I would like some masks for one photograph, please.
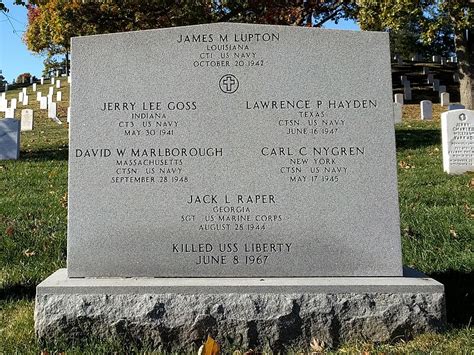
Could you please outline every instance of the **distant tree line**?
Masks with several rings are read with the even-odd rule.
[[[390,32],[391,51],[406,57],[416,54],[427,56],[435,54],[447,56],[455,53],[458,59],[459,68],[461,103],[470,108],[474,108],[472,87],[474,83],[473,73],[474,51],[474,2],[469,0],[281,0],[268,1],[264,0],[156,0],[152,1],[130,0],[105,0],[101,1],[75,0],[32,0],[26,5],[20,0],[14,1],[28,7],[28,25],[24,40],[30,50],[36,53],[46,54],[46,70],[50,71],[64,65],[68,68],[71,37],[78,36],[218,22],[237,22],[320,27],[329,21],[338,21],[342,19],[352,19],[358,22],[362,30]],[[57,55],[61,55],[65,58],[63,62],[56,61]],[[0,10],[6,8],[0,0]]]

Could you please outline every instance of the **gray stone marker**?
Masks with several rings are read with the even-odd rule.
[[[433,84],[434,76],[434,74],[428,74],[427,77],[427,83],[431,85]]]
[[[433,82],[433,91],[438,91],[439,89],[440,84],[440,80],[438,79],[434,79]]]
[[[442,92],[440,95],[440,102],[441,106],[448,106],[450,103],[450,94],[446,92]]]
[[[421,120],[431,120],[432,118],[432,102],[429,100],[424,100],[420,102],[421,116]]]
[[[389,303],[397,319],[397,327],[381,330],[368,338],[388,339],[401,329],[435,330],[443,326],[443,286],[431,280],[402,277],[401,255],[391,81],[387,33],[332,31],[302,28],[221,23],[217,24],[74,38],[72,42],[72,75],[69,174],[68,229],[68,269],[57,273],[37,287],[36,330],[40,339],[64,334],[86,320],[99,335],[107,333],[117,319],[100,315],[115,314],[128,323],[131,313],[121,307],[119,298],[143,311],[160,305],[165,296],[177,302],[165,304],[149,322],[138,316],[136,337],[156,340],[165,334],[148,332],[166,317],[177,331],[168,341],[170,346],[183,348],[206,333],[203,329],[211,321],[219,330],[218,339],[243,337],[244,342],[264,342],[270,337],[272,344],[308,343],[308,332],[301,332],[302,324],[284,325],[284,333],[299,334],[291,340],[275,331],[282,320],[274,314],[298,307],[298,317],[314,324],[326,342],[348,340],[350,321],[362,317],[374,324]],[[328,322],[318,320],[321,312],[314,312],[323,301],[333,311],[349,301],[351,315],[338,311],[329,317],[343,324],[336,338]],[[189,321],[177,315],[193,310],[193,319],[202,319],[192,334]],[[200,304],[222,310],[224,316],[211,319]],[[409,318],[401,316],[401,309],[413,309],[415,302],[421,311]],[[368,314],[369,307],[357,307],[358,299],[365,299],[378,310]],[[81,299],[81,306],[85,316],[81,318],[71,306]],[[144,85],[150,77],[159,78],[156,84]],[[247,338],[252,328],[258,329],[252,339]],[[255,305],[249,313],[246,299]],[[123,277],[135,278],[129,284]]]
[[[311,69],[311,60],[301,59],[333,37],[349,45],[353,41],[369,52],[385,49],[385,35],[322,31],[294,31],[289,28],[255,27],[267,40],[244,45],[240,42],[254,26],[221,25],[208,27],[225,30],[214,34],[214,44],[188,43],[184,30],[143,32],[72,40],[76,49],[73,70],[72,114],[75,118],[71,124],[69,189],[68,274],[73,277],[165,276],[169,277],[268,276],[401,276],[399,229],[389,65],[381,58],[370,64],[355,59],[339,44],[317,52],[322,60],[334,63],[324,70]],[[123,40],[124,55],[147,52],[157,56],[111,79],[111,68],[125,59],[120,56],[104,60],[103,55],[116,47]],[[272,50],[283,50],[297,66],[316,75],[289,86],[294,70]],[[356,90],[340,81],[334,82],[323,73],[339,70],[343,65],[353,68],[343,81],[363,81],[364,85]],[[161,85],[143,89],[141,83],[145,75],[160,75]],[[314,41],[314,46],[293,54],[295,42]],[[150,51],[135,40],[165,41]],[[109,206],[125,199],[129,205],[125,214]],[[110,91],[90,83],[108,77]],[[97,55],[87,59],[82,55],[84,47],[97,50]],[[324,214],[324,227],[310,222]],[[199,53],[206,48],[213,58],[202,59]],[[127,100],[119,99],[118,92],[131,93]],[[245,47],[250,58],[244,61],[242,52]],[[151,157],[153,166],[143,166]],[[364,213],[353,212],[364,205]],[[144,224],[143,230],[134,231],[139,224]],[[232,60],[220,60],[229,53]],[[129,165],[131,158],[141,165]],[[140,235],[141,243],[136,243],[136,232]],[[333,56],[344,62],[335,64]],[[380,131],[374,140],[373,129]],[[261,77],[271,77],[271,84]],[[308,86],[303,96],[301,86]],[[259,255],[269,257],[256,261]]]
[[[411,84],[410,81],[406,81],[402,84],[404,84],[404,99],[410,101],[408,100],[412,100],[412,92],[410,84]]]
[[[21,131],[30,131],[33,129],[33,125],[34,111],[31,109],[25,109],[21,110]]]
[[[461,109],[444,112],[441,116],[442,141],[443,159],[443,169],[449,174],[461,174],[465,172],[474,171],[474,111]]]
[[[62,100],[62,93],[63,92],[59,91],[56,93],[56,102],[61,102]]]
[[[438,90],[439,93],[443,93],[446,92],[446,86],[444,85],[439,85]]]
[[[20,121],[13,118],[7,118],[3,119],[0,119],[0,160],[15,160],[19,158],[20,134]]]
[[[37,84],[35,83],[33,83],[32,88],[32,89],[35,93],[37,90]]]

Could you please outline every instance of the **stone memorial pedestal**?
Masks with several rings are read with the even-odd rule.
[[[332,346],[353,339],[382,341],[444,328],[444,286],[421,275],[404,274],[402,266],[391,77],[388,34],[224,23],[73,38],[71,50],[72,66],[71,115],[68,169],[68,268],[52,275],[37,287],[35,325],[39,340],[103,338],[120,338],[124,341],[181,352],[213,335],[227,352],[226,343],[240,348],[307,349],[313,336]],[[143,85],[156,77],[156,85]]]
[[[315,337],[332,347],[349,340],[389,341],[401,336],[409,336],[421,332],[442,330],[445,324],[445,302],[443,285],[413,270],[405,269],[403,277],[232,278],[67,278],[66,269],[60,269],[37,287],[35,315],[36,333],[41,340],[65,339],[72,340],[91,334],[104,338],[116,337],[145,343],[155,346],[163,344],[167,350],[184,351],[201,342],[209,334],[222,344],[231,338],[242,349],[269,346],[274,352],[292,346],[307,349],[309,337]]]

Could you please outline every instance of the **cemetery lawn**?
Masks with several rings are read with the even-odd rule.
[[[397,125],[396,129],[401,228],[404,264],[422,271],[446,285],[449,330],[441,334],[423,334],[413,340],[395,339],[393,344],[376,344],[356,343],[343,345],[335,352],[400,353],[454,353],[474,351],[474,330],[471,326],[471,318],[474,314],[473,288],[474,282],[474,173],[457,176],[444,174],[442,168],[441,138],[439,117],[440,105],[434,105],[434,122],[419,121],[418,105],[405,105],[403,124]],[[47,118],[45,110],[41,112],[29,86],[30,106],[35,110],[34,131],[21,133],[21,152],[19,161],[0,161],[0,273],[0,353],[38,353],[43,349],[35,341],[33,324],[35,286],[56,270],[66,266],[67,183],[68,128],[65,122],[61,127]],[[133,350],[133,344],[125,344],[112,340],[107,344],[91,341],[81,349],[72,345],[48,344],[48,352],[63,351],[70,353],[94,353]],[[58,105],[58,115],[64,123],[70,88],[66,85],[62,89],[65,100]],[[18,97],[18,90],[8,91],[7,98]],[[48,85],[37,87],[46,95]],[[17,109],[17,119],[21,115]]]

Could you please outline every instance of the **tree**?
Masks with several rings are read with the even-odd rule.
[[[410,23],[418,25],[419,31],[419,41],[425,45],[446,52],[450,51],[449,43],[454,43],[455,51],[458,59],[459,69],[461,103],[470,109],[474,109],[473,94],[474,74],[472,68],[474,64],[474,3],[469,0],[419,0],[415,1],[403,0],[385,1],[359,0],[357,8],[353,15],[359,22],[362,30],[370,30],[389,31],[398,33]]]

